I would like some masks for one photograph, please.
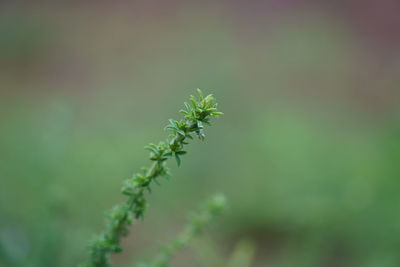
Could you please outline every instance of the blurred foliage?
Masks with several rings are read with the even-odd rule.
[[[164,267],[169,266],[171,259],[181,250],[189,245],[195,237],[197,237],[204,232],[205,228],[217,217],[225,210],[227,205],[226,199],[224,195],[219,193],[209,198],[197,212],[193,212],[190,216],[190,220],[182,231],[178,235],[178,236],[167,244],[163,248],[153,259],[146,262],[141,262],[137,264],[137,267]]]
[[[102,228],[104,212],[121,199],[118,193],[123,180],[145,162],[144,144],[158,140],[166,134],[158,127],[175,115],[175,107],[185,100],[177,96],[190,94],[194,88],[201,87],[216,94],[225,116],[210,132],[204,145],[194,144],[190,155],[178,172],[172,167],[174,179],[163,183],[163,190],[154,189],[149,201],[151,205],[145,224],[139,223],[125,244],[126,252],[112,259],[120,266],[132,266],[134,261],[152,254],[158,247],[154,242],[164,243],[174,237],[184,222],[183,213],[216,189],[227,193],[231,209],[208,236],[202,237],[173,261],[173,266],[235,266],[240,265],[282,267],[290,266],[393,267],[400,265],[400,216],[397,212],[400,166],[399,53],[383,49],[376,51],[365,47],[369,42],[352,30],[342,17],[312,7],[271,9],[212,5],[189,4],[170,9],[166,6],[129,7],[121,4],[111,8],[103,3],[93,7],[59,3],[41,6],[33,3],[25,6],[9,5],[1,9],[0,36],[0,258],[0,266],[75,266],[84,259],[88,239]]]

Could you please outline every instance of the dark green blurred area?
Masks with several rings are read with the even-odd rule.
[[[215,95],[225,115],[208,128],[206,142],[193,141],[179,169],[171,161],[172,179],[166,180],[149,195],[150,206],[143,222],[137,222],[132,228],[132,233],[124,242],[125,251],[112,259],[119,266],[134,266],[135,261],[151,257],[162,244],[173,238],[184,225],[187,214],[213,192],[225,192],[231,206],[223,218],[174,259],[173,266],[220,266],[237,267],[256,266],[289,267],[337,266],[388,267],[400,266],[400,215],[398,211],[400,180],[400,55],[395,32],[378,35],[359,26],[360,18],[375,25],[390,19],[386,0],[377,6],[383,10],[383,18],[363,16],[368,5],[353,0],[353,15],[358,14],[357,20],[341,12],[347,8],[342,2],[334,8],[326,2],[268,1],[264,4],[239,1],[217,3],[165,1],[147,3],[101,2],[95,4],[58,2],[2,3],[0,10],[0,266],[75,266],[86,258],[88,240],[103,228],[104,212],[123,199],[119,192],[123,180],[148,162],[144,145],[164,139],[167,135],[163,130],[168,118],[179,118],[178,111],[198,87]]]

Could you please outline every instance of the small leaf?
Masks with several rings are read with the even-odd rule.
[[[186,102],[184,102],[184,104],[187,110],[189,111],[193,110],[192,109],[188,103]]]
[[[197,88],[197,92],[199,96],[199,100],[202,101],[204,99],[203,94],[201,90],[202,89]]]
[[[175,152],[175,157],[178,167],[180,166],[181,162],[181,160],[178,154],[176,153]]]
[[[194,108],[196,109],[198,107],[197,102],[194,96],[192,95],[191,94],[190,99]]]
[[[163,129],[168,130],[175,131],[178,129],[176,127],[171,125],[168,125]]]
[[[183,136],[185,136],[185,132],[181,130],[177,130],[177,133]]]

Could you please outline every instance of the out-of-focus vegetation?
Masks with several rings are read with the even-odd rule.
[[[0,266],[74,266],[83,260],[87,251],[87,240],[103,226],[103,212],[121,200],[118,193],[123,180],[145,162],[144,144],[160,140],[165,134],[160,126],[176,114],[177,107],[194,88],[201,87],[216,94],[226,116],[211,128],[206,144],[193,143],[192,152],[178,172],[173,168],[174,179],[163,183],[163,191],[154,188],[146,221],[136,224],[131,236],[124,241],[125,252],[112,260],[119,266],[132,266],[136,259],[146,259],[177,234],[186,220],[183,215],[211,192],[219,189],[227,194],[231,207],[220,223],[173,261],[173,266],[270,266],[274,267],[305,266],[395,267],[400,265],[400,214],[396,211],[400,198],[400,108],[399,41],[396,25],[398,6],[387,1],[352,1],[333,4],[323,2],[269,1],[253,4],[242,1],[189,3],[166,1],[151,4],[103,3],[92,4],[32,1],[24,5],[15,1],[3,2],[0,7]]]

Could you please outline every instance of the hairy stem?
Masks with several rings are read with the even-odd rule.
[[[193,139],[192,134],[195,134],[200,140],[204,140],[204,125],[210,125],[210,118],[222,115],[217,109],[217,104],[212,94],[205,97],[198,88],[198,98],[191,96],[190,100],[191,104],[185,103],[186,109],[180,111],[185,117],[179,121],[169,119],[170,123],[165,128],[171,132],[168,140],[162,141],[158,144],[150,144],[144,148],[150,151],[149,157],[152,162],[149,168],[142,168],[142,172],[137,173],[125,181],[121,192],[128,197],[125,202],[114,207],[110,212],[107,219],[107,226],[105,231],[96,237],[95,237],[90,246],[90,258],[87,264],[82,266],[97,267],[106,267],[111,266],[109,259],[111,253],[121,252],[122,248],[120,245],[121,238],[129,234],[129,225],[131,225],[134,219],[142,219],[147,206],[145,195],[146,191],[151,191],[152,181],[157,182],[157,178],[170,175],[166,163],[169,158],[174,157],[179,167],[181,160],[181,156],[188,153],[182,149],[188,144],[187,139]]]

